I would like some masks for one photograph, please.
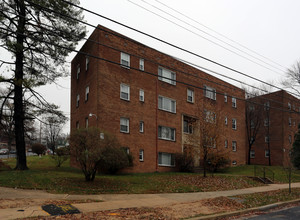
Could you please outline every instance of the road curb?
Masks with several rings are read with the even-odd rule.
[[[246,214],[251,212],[260,211],[267,211],[276,208],[286,205],[300,202],[300,199],[295,199],[297,200],[293,200],[275,203],[263,206],[241,210],[231,212],[215,214],[206,216],[196,217],[188,218],[186,219],[193,220],[215,220],[227,217],[239,216],[240,215]]]

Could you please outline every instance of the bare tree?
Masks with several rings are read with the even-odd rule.
[[[47,141],[47,146],[52,150],[52,154],[56,153],[55,152],[57,143],[60,137],[61,132],[67,120],[67,117],[62,114],[59,115],[55,114],[48,114],[48,115],[44,117],[45,126],[44,129],[44,134]]]
[[[285,88],[290,89],[299,94],[300,96],[300,61],[298,61],[288,69],[287,70],[286,75],[286,79],[282,81],[282,84]]]
[[[222,121],[220,111],[216,107],[215,101],[211,101],[206,100],[201,103],[203,104],[198,106],[198,115],[196,120],[191,121],[193,128],[193,134],[189,136],[189,141],[194,149],[193,153],[199,156],[200,162],[203,167],[203,176],[206,177],[207,175],[207,166],[210,158],[209,156],[213,154],[219,154],[224,151],[221,151],[221,145],[224,149],[223,143],[221,139],[222,130],[224,119]]]

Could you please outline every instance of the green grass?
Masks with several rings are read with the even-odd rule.
[[[229,168],[213,176],[209,176],[203,179],[202,174],[184,173],[156,173],[134,174],[112,175],[97,175],[93,182],[86,182],[81,170],[73,168],[69,166],[69,161],[67,161],[59,168],[55,167],[55,162],[50,156],[36,157],[38,156],[27,157],[27,163],[29,170],[24,171],[6,170],[0,171],[0,186],[16,188],[35,189],[40,189],[55,193],[84,194],[113,193],[157,193],[190,192],[212,191],[237,189],[263,185],[244,176],[253,176],[253,166],[244,166]],[[13,168],[15,165],[15,159],[3,159],[3,162]],[[282,176],[284,172],[280,168],[274,167],[279,176],[279,180],[284,179]],[[296,181],[300,181],[300,176],[298,171]]]

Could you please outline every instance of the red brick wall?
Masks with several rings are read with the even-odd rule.
[[[82,51],[87,51],[103,58],[120,64],[120,52],[122,51],[130,55],[130,69],[108,62],[91,58],[89,71],[80,75],[80,79],[76,81],[76,67],[78,63],[85,68],[85,59],[83,55],[78,54],[72,62],[71,95],[71,128],[75,128],[77,120],[82,128],[85,124],[84,119],[91,113],[97,114],[98,120],[93,117],[89,119],[89,125],[98,127],[116,135],[123,146],[129,147],[134,157],[134,167],[127,170],[127,172],[143,172],[166,171],[174,168],[157,166],[157,152],[175,153],[182,151],[182,115],[199,116],[198,109],[202,102],[210,101],[203,94],[202,86],[206,85],[216,88],[218,94],[214,105],[223,118],[228,117],[228,125],[222,128],[223,143],[228,139],[228,153],[232,161],[237,161],[238,165],[245,164],[246,153],[245,148],[245,105],[244,101],[237,100],[237,108],[232,108],[231,95],[243,99],[245,94],[242,90],[203,72],[176,60],[171,57],[137,42],[115,36],[107,32],[96,30],[91,37],[101,43],[121,50],[117,51],[108,47],[88,42],[83,46]],[[159,65],[176,72],[176,86],[160,81],[157,77],[146,73],[146,72],[157,75]],[[158,94],[176,100],[176,114],[157,109]],[[157,125],[171,127],[176,129],[176,141],[157,140]],[[130,85],[130,101],[120,100],[120,83]],[[120,133],[120,117],[130,118],[130,133]],[[195,104],[187,103],[187,88],[193,88],[195,96]],[[90,87],[90,100],[84,104],[85,87],[88,83]],[[144,59],[145,72],[134,70],[139,68],[139,57]],[[139,101],[139,89],[144,89],[145,99],[143,103]],[[139,149],[144,149],[144,162],[139,161]],[[139,133],[139,121],[144,121],[144,133]],[[80,106],[76,109],[76,95],[79,91],[80,95]],[[232,130],[232,118],[237,119],[237,130]],[[237,142],[237,151],[233,153],[231,145],[233,140]],[[223,92],[228,94],[228,102],[225,104]],[[185,73],[196,75],[201,78],[195,78]],[[188,85],[195,85],[200,88],[194,88]]]

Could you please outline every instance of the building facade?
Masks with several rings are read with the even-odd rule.
[[[261,123],[256,137],[250,152],[250,160],[251,164],[289,166],[290,152],[294,140],[294,136],[298,129],[298,125],[300,122],[300,100],[283,90],[279,91],[249,99],[250,102],[253,102],[254,107],[260,105],[262,109],[259,111]],[[252,123],[252,127],[255,128],[255,123]]]
[[[169,55],[160,52],[104,27],[99,25],[72,61],[71,68],[71,129],[89,127],[93,126],[116,135],[122,146],[132,153],[134,160],[134,166],[125,172],[142,172],[169,171],[175,168],[174,154],[183,151],[191,136],[196,134],[191,122],[207,116],[203,115],[202,110],[209,104],[212,113],[222,120],[219,135],[218,148],[224,148],[231,161],[231,165],[238,165],[245,164],[246,159],[245,136],[245,104],[243,100],[245,96],[243,90],[182,62]]]

